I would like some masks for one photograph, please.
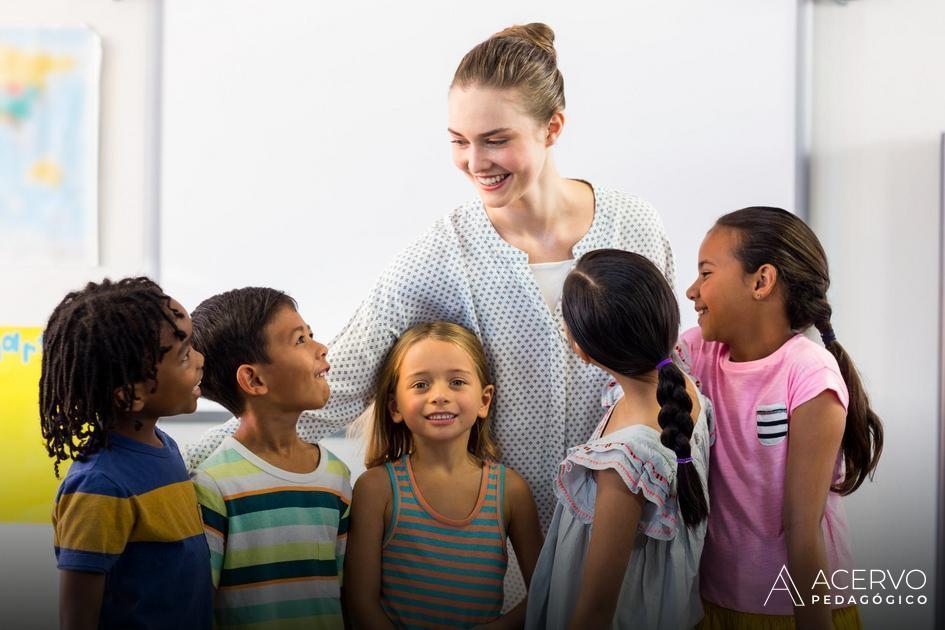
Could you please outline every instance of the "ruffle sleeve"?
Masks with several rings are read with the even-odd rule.
[[[630,427],[589,443],[570,448],[565,459],[561,464],[555,482],[556,497],[579,521],[588,524],[593,522],[597,486],[593,471],[614,469],[631,492],[641,494],[647,502],[639,526],[640,531],[655,539],[670,540],[675,536],[677,519],[677,505],[673,489],[677,464],[664,451],[657,438],[651,438],[643,434],[644,427]]]

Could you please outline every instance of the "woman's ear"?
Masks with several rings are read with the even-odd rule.
[[[565,120],[564,113],[559,111],[554,113],[551,117],[546,127],[546,137],[545,144],[546,148],[549,148],[555,144],[563,129]]]
[[[261,373],[255,364],[241,364],[237,370],[236,377],[240,389],[246,396],[259,396],[268,393],[268,387],[265,383]]]
[[[778,279],[778,273],[777,268],[770,264],[766,263],[758,268],[753,275],[752,289],[754,299],[759,300],[767,299],[773,293],[776,287]]]
[[[395,396],[391,396],[388,401],[388,410],[392,418],[395,423],[399,423],[403,421],[403,416],[400,412],[397,405]]]

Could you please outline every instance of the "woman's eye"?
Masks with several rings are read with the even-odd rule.
[[[464,140],[455,139],[451,140],[452,144],[460,146],[464,146],[467,142]]]
[[[503,145],[508,142],[507,141],[506,139],[501,139],[497,140],[487,140],[486,144],[490,146],[499,146]]]

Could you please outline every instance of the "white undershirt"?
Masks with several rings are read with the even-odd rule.
[[[564,280],[575,264],[574,258],[562,261],[545,263],[528,264],[531,270],[545,302],[550,310],[554,312],[562,294]]]

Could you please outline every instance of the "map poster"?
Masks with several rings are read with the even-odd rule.
[[[101,41],[96,32],[84,27],[38,28],[0,27],[0,265],[98,265],[98,138]]]

